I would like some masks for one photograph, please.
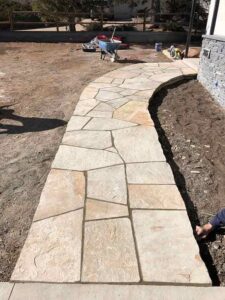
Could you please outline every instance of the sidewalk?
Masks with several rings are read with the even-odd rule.
[[[29,234],[11,278],[11,282],[19,282],[129,284],[145,284],[210,286],[211,281],[198,249],[187,214],[185,206],[175,183],[172,171],[166,161],[155,128],[148,111],[149,99],[163,85],[181,80],[185,76],[193,76],[197,71],[180,61],[170,63],[159,63],[131,65],[109,73],[89,84],[80,96],[80,100],[69,123],[61,145],[57,153],[41,197]],[[153,287],[142,287],[141,290],[153,289]]]

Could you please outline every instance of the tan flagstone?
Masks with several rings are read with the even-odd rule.
[[[98,92],[99,91],[98,88],[94,88],[94,87],[87,86],[83,91],[80,97],[80,101],[85,100],[94,99]]]
[[[92,198],[122,204],[127,204],[127,189],[125,177],[125,173],[124,164],[119,166],[114,166],[100,169],[91,171],[88,172],[87,185],[87,194],[88,198]]]
[[[114,111],[113,107],[109,105],[106,103],[101,103],[97,105],[93,111],[97,111],[108,112],[112,112]]]
[[[124,90],[116,86],[112,86],[110,87],[104,87],[100,89],[106,91],[111,92],[120,93]]]
[[[181,70],[184,76],[185,75],[193,75],[197,73],[194,69],[190,68],[186,67],[188,68],[182,68]]]
[[[130,79],[126,79],[124,83],[121,85],[119,86],[122,88],[138,90],[143,91],[141,90],[146,90],[152,88],[150,89],[158,88],[156,87],[160,86],[160,82],[153,79],[148,79],[144,77],[138,77],[138,81],[137,78]]]
[[[119,217],[128,216],[128,207],[124,205],[115,204],[111,203],[107,203],[102,201],[92,200],[94,199],[88,199],[86,205],[86,220],[91,220],[102,219]]]
[[[120,120],[113,119],[99,118],[93,118],[87,125],[84,129],[87,130],[112,130],[136,126],[137,124]]]
[[[113,83],[115,84],[119,84],[118,85],[123,83],[124,81],[124,79],[118,78],[114,79],[113,78]]]
[[[94,99],[90,99],[90,100],[79,101],[74,112],[74,115],[78,115],[83,116],[85,115],[95,107],[99,102]]]
[[[82,274],[82,281],[85,282],[137,282],[140,280],[139,276],[137,260],[135,252],[135,249],[130,220],[127,218],[121,218],[117,219],[107,220],[87,222],[85,226],[84,252]]]
[[[72,116],[69,122],[68,123],[66,130],[67,131],[79,130],[83,128],[83,126],[92,118],[88,117],[76,116]]]
[[[107,74],[107,78],[108,77],[115,79],[121,79],[134,78],[140,75],[141,71],[139,70],[131,70],[133,71],[128,70],[118,69],[119,70],[115,70]]]
[[[83,173],[79,172],[63,170],[58,170],[52,169],[48,177],[41,195],[40,202],[37,209],[34,217],[34,221],[46,218],[57,215],[74,210],[80,208],[84,207],[85,189],[85,178]]]
[[[177,81],[178,78],[179,80],[183,78],[183,76],[181,72],[174,72],[170,74],[164,74],[156,75],[152,76],[152,79],[156,81],[161,81],[159,82],[166,83],[168,81],[172,80],[173,81]]]
[[[112,118],[113,112],[105,111],[92,110],[92,111],[87,114],[87,116],[91,117],[104,118]]]
[[[3,300],[8,300],[10,299],[10,295],[12,291],[14,285],[13,283],[5,282],[1,282],[0,285],[0,299]]]
[[[109,147],[111,148],[104,149],[111,152],[118,153],[117,150],[113,147]]]
[[[64,169],[80,171],[84,171],[115,165],[123,163],[121,159],[118,154],[107,151],[81,148],[74,147],[63,145],[61,145],[57,153],[54,162],[53,160],[52,168]]]
[[[29,234],[22,251],[11,278],[11,280],[19,281],[58,282],[76,282],[80,280],[81,254],[81,241],[82,229],[83,209],[77,211],[46,219],[32,224]]]
[[[175,184],[174,177],[170,167],[168,163],[164,162],[148,162],[150,163],[145,163],[127,164],[127,173],[128,183],[131,184],[156,184],[154,185],[161,184],[163,185],[168,184]]]
[[[131,209],[132,208],[156,209],[185,209],[184,202],[176,185],[129,185],[129,196]]]
[[[14,288],[10,300],[65,300],[140,300],[207,300],[211,299],[216,300],[224,300],[225,287],[212,287],[180,286],[171,286],[167,285],[161,286],[157,285],[129,284],[68,284],[55,284],[35,283],[37,284],[29,283],[24,284],[22,283],[17,283]]]
[[[143,280],[147,282],[170,283],[179,284],[201,284],[210,285],[211,281],[206,268],[200,256],[198,247],[193,235],[192,229],[186,211],[150,210],[134,210],[132,213],[137,244],[143,277]]]
[[[121,95],[117,92],[112,92],[104,90],[101,89],[98,94],[97,93],[96,99],[100,101],[107,102],[107,101],[121,98]]]
[[[114,131],[113,130],[114,143],[117,150],[120,154],[126,163],[139,162],[162,161],[166,161],[165,157],[158,139],[158,135],[154,127],[149,127],[138,126]]]
[[[137,90],[123,89],[122,92],[119,93],[124,96],[129,96],[134,94],[138,91]]]
[[[116,110],[114,113],[113,117],[116,119],[120,119],[125,121],[129,121],[138,124],[149,126],[153,126],[154,124],[147,109],[148,105],[146,103],[138,101],[130,101]]]
[[[93,87],[99,89],[109,88],[113,88],[115,86],[111,83],[100,83],[92,82],[88,85],[91,87]]]
[[[125,97],[109,101],[107,103],[113,107],[114,108],[118,108],[123,105],[130,101],[130,98],[128,98],[133,96],[128,96],[126,97]]]
[[[100,77],[95,80],[94,81],[94,82],[99,83],[110,83],[114,80],[112,78],[106,77],[102,76],[104,77]]]
[[[80,147],[85,148],[100,149],[104,149],[112,146],[111,133],[108,131],[96,131],[80,130],[82,131],[78,131],[66,132],[63,138],[62,143],[62,144],[70,146]]]

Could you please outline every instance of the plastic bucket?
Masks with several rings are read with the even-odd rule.
[[[155,43],[155,49],[157,52],[161,52],[162,50],[162,43]]]

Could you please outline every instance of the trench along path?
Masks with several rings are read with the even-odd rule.
[[[211,286],[211,281],[206,268],[199,254],[199,249],[194,237],[184,203],[175,183],[172,171],[165,158],[155,128],[148,111],[149,100],[155,92],[163,86],[196,74],[196,67],[181,61],[169,63],[145,63],[128,66],[108,73],[89,84],[84,90],[68,124],[67,129],[54,161],[46,183],[28,236],[11,278],[12,282],[28,283],[22,286],[18,283],[14,286],[14,293],[18,290],[23,293],[36,290],[41,293],[42,287],[55,293],[58,287],[62,291],[79,291],[87,300],[89,295],[98,295],[96,299],[104,299],[103,294],[114,297],[120,291],[121,295],[135,295],[139,285],[144,296],[156,293],[155,285],[169,285],[174,287],[159,291],[166,295],[180,289],[180,293],[184,293],[183,289],[192,286]],[[198,290],[199,297],[204,294]],[[69,285],[53,285],[56,283]],[[39,284],[32,288],[35,282]],[[187,287],[177,287],[178,284]],[[117,287],[115,292],[113,283]]]

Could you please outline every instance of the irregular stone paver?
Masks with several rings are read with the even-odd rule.
[[[134,78],[140,75],[141,73],[141,71],[134,70],[130,71],[124,68],[125,69],[121,69],[115,70],[107,74],[107,76],[109,76],[111,78],[119,79],[123,79]]]
[[[90,117],[95,117],[108,118],[112,118],[113,113],[111,112],[106,111],[106,112],[99,111],[95,110],[94,110],[90,112],[86,115]]]
[[[144,281],[153,282],[176,283],[176,282],[188,284],[206,284],[210,285],[211,281],[205,266],[199,254],[199,250],[196,242],[193,238],[190,222],[185,211],[134,211],[132,212],[134,223],[134,228],[136,236],[143,277]]]
[[[94,81],[94,82],[101,83],[112,83],[113,79],[109,77],[103,77],[105,76],[98,78],[95,80]]]
[[[124,205],[115,204],[106,202],[89,199],[87,200],[86,209],[86,220],[92,220],[99,219],[112,218],[119,217],[128,216],[128,207]]]
[[[147,110],[147,106],[148,106],[146,103],[137,101],[130,101],[119,108],[114,112],[113,116],[115,119],[119,119],[132,122],[143,125],[148,126],[153,126],[154,124]]]
[[[137,78],[130,79],[126,79],[124,83],[121,85],[119,86],[122,88],[138,90],[142,90],[140,91],[146,90],[151,88],[152,89],[159,87],[160,83],[160,82],[152,80],[151,81],[148,79],[144,77],[140,77],[138,81]]]
[[[109,131],[100,131],[102,132],[96,131],[92,131],[82,130],[80,131],[66,132],[63,138],[63,139],[62,143],[66,145],[80,147],[84,148],[103,149],[113,146],[112,145],[111,135]]]
[[[117,92],[113,92],[102,90],[101,89],[96,97],[97,100],[104,101],[106,102],[110,100],[121,98],[121,95]]]
[[[94,99],[90,99],[90,100],[79,101],[74,112],[74,115],[78,115],[83,116],[85,115],[95,107],[96,107],[99,102]]]
[[[115,109],[120,107],[130,101],[130,97],[132,96],[129,96],[121,98],[115,100],[109,101],[106,103],[112,106],[114,109],[115,107]]]
[[[35,221],[57,215],[74,210],[80,208],[84,207],[85,191],[85,178],[83,173],[79,172],[64,170],[56,170],[52,169],[48,177],[40,199],[40,202],[36,211],[34,218]]]
[[[118,120],[113,119],[97,118],[93,118],[87,125],[84,129],[87,130],[113,130],[118,129],[125,128],[133,126],[136,126],[136,124],[129,122]]]
[[[180,194],[176,185],[129,185],[129,196],[131,208],[156,209],[185,209],[184,202]]]
[[[133,184],[163,184],[161,185],[170,184],[175,184],[174,178],[170,167],[166,162],[152,162],[148,163],[144,163],[128,164],[127,167],[127,173],[128,183]]]
[[[137,282],[140,280],[136,255],[130,220],[126,218],[108,220],[87,222],[85,225],[84,254],[83,260],[82,279],[83,282]]]
[[[164,161],[166,160],[163,153],[161,146],[158,139],[158,136],[154,127],[145,127],[138,126],[125,129],[113,131],[114,143],[116,148],[126,163],[136,162],[157,161]]]
[[[125,174],[124,165],[114,166],[106,168],[90,171],[88,172],[87,187],[87,198],[93,198],[117,203],[126,204],[127,202],[127,190],[125,178]]]
[[[97,105],[93,111],[97,111],[108,112],[113,112],[113,110],[114,110],[112,106],[111,106],[106,103],[101,103]]]
[[[109,166],[114,165],[121,164],[122,162],[121,158],[115,153],[109,152],[109,151],[89,149],[84,148],[80,148],[62,145],[59,149],[53,162],[52,166],[53,168],[73,170],[80,171],[85,171]]]
[[[11,297],[10,300],[25,300],[29,299],[36,300],[104,300],[152,300],[206,300],[210,299],[219,300],[224,300],[225,288],[223,287],[208,287],[174,286],[134,285],[120,285],[88,284],[45,284],[41,283],[31,284],[16,284]]]
[[[8,300],[10,295],[13,288],[13,284],[11,283],[3,282],[5,283],[0,283],[0,299],[3,300]]]
[[[19,258],[11,279],[17,281],[35,281],[58,282],[75,282],[80,280],[81,248],[82,228],[83,209],[33,223],[26,241]]]
[[[80,97],[80,101],[85,100],[94,99],[98,92],[99,91],[98,88],[94,88],[94,87],[87,86],[83,91]]]
[[[132,212],[134,225],[142,272],[144,281],[150,282],[169,283],[202,284],[206,284],[210,285],[211,283],[207,270],[199,254],[199,249],[192,235],[192,229],[186,211],[134,211]]]
[[[90,119],[90,117],[74,116],[70,118],[70,120],[67,126],[66,132],[70,131],[79,130],[83,128],[83,127]]]

